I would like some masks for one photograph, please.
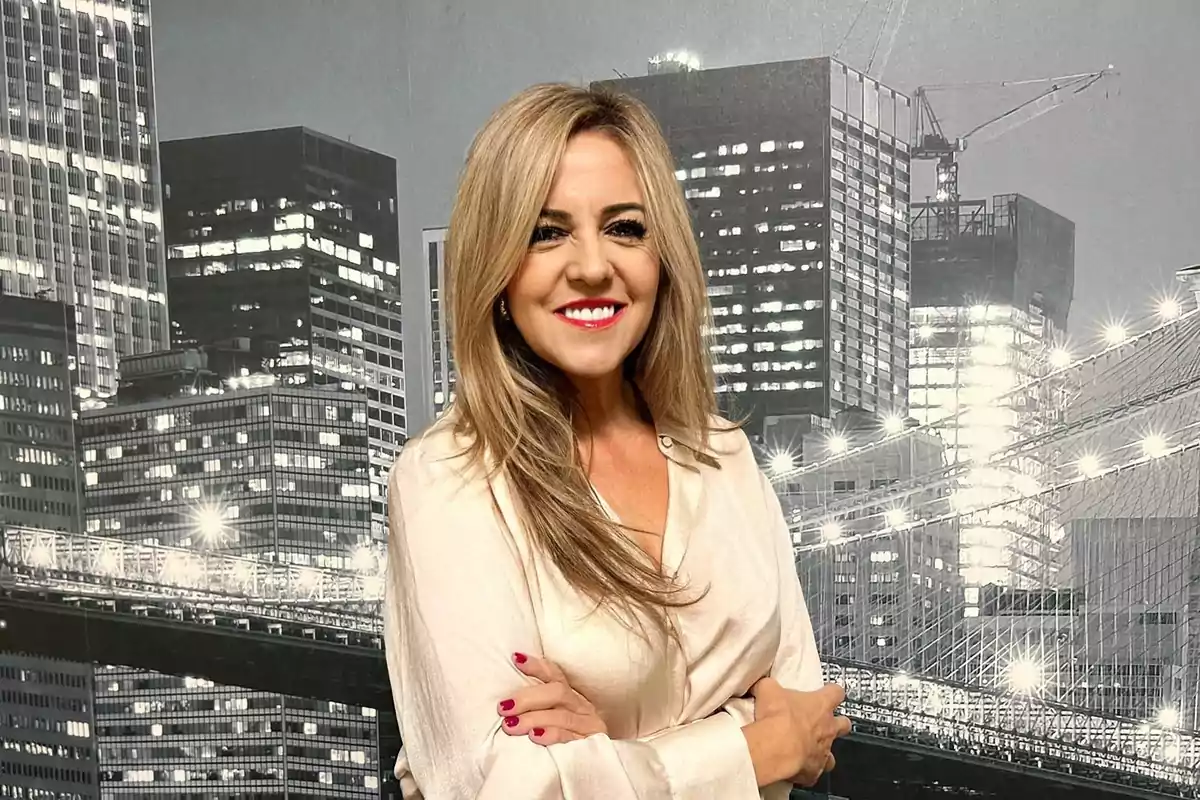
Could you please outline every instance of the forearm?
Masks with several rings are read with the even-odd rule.
[[[788,762],[787,754],[780,745],[781,737],[770,719],[753,721],[742,727],[758,787],[763,788],[786,780],[796,773],[799,767]]]

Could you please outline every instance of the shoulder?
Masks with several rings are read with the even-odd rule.
[[[718,415],[712,415],[709,420],[708,449],[712,457],[716,459],[722,470],[754,474],[758,472],[757,462],[749,438],[738,424]]]
[[[389,502],[402,503],[408,509],[427,505],[433,500],[444,502],[486,495],[488,483],[484,469],[468,455],[469,441],[457,433],[451,421],[444,416],[423,432],[406,443],[394,462],[389,474]]]

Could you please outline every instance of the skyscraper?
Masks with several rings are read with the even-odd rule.
[[[6,79],[0,84],[8,122],[0,131],[0,290],[29,298],[42,293],[73,306],[76,317],[78,350],[77,385],[103,397],[115,391],[119,356],[165,348],[168,337],[149,7],[147,0],[126,0],[108,3],[11,2],[0,3]]]
[[[1053,367],[1052,346],[1065,332],[1074,282],[1074,223],[1021,195],[999,195],[991,201],[960,201],[957,214],[946,214],[941,202],[914,205],[910,369],[910,414],[921,423],[936,424],[946,443],[949,464],[977,463],[963,476],[959,490],[966,502],[979,504],[1015,499],[1012,493],[1045,477],[1047,466],[1035,451],[998,464],[987,463],[1008,447],[1052,424],[1055,412],[1055,381],[1034,380]],[[1035,499],[1012,503],[1000,520],[966,526],[961,533],[960,566],[967,585],[982,586],[990,583],[1013,588],[1034,588],[1049,585],[1050,540],[1059,533],[1042,502]]]
[[[675,157],[677,174],[692,208],[715,317],[715,358],[725,410],[751,419],[751,433],[759,434],[767,417],[810,414],[829,417],[840,409],[857,407],[876,413],[903,412],[907,402],[907,331],[909,280],[909,98],[832,58],[820,58],[758,65],[662,73],[597,84],[637,96],[655,113]]]
[[[429,336],[432,358],[433,409],[435,418],[440,415],[452,399],[455,383],[455,370],[452,357],[451,338],[445,292],[446,228],[437,228],[423,230],[423,251],[427,261],[428,289],[427,293],[429,305],[428,314],[430,325]]]
[[[378,557],[370,542],[371,513],[368,475],[368,400],[362,394],[315,388],[278,386],[271,375],[252,374],[212,385],[207,377],[220,374],[210,352],[193,350],[139,359],[125,387],[138,400],[84,413],[81,424],[88,502],[86,529],[93,534],[253,556],[284,563],[346,569]],[[96,727],[105,797],[144,797],[152,795],[375,798],[379,795],[376,710],[215,684],[209,680],[109,666],[96,668]],[[175,391],[163,375],[177,376]]]
[[[298,127],[166,142],[162,146],[173,342],[178,348],[214,344],[238,338],[250,339],[254,350],[278,349],[278,355],[263,366],[285,386],[315,386],[362,393],[368,399],[373,535],[380,541],[386,537],[385,493],[387,473],[407,432],[395,200],[397,167],[393,158]]]

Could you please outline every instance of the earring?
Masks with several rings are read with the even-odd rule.
[[[510,319],[506,299],[502,296],[499,301],[499,312],[501,317],[506,320]]]

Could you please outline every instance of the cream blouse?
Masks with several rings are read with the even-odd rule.
[[[503,476],[488,480],[461,457],[462,446],[445,419],[405,447],[391,472],[389,570],[384,614],[386,655],[404,748],[395,768],[405,798],[431,800],[745,800],[761,798],[741,727],[753,720],[753,701],[743,698],[756,680],[770,674],[788,689],[813,690],[822,685],[822,671],[781,508],[769,482],[758,469],[745,435],[722,421],[709,446],[721,469],[706,465],[663,429],[658,442],[668,461],[669,501],[662,553],[663,569],[706,593],[696,604],[672,611],[683,647],[639,638],[606,613],[596,613],[524,536]],[[540,655],[559,665],[573,687],[592,702],[606,723],[609,733],[549,747],[503,733],[496,704],[534,681],[517,671],[511,658],[515,651]],[[791,785],[780,784],[761,791],[762,798],[786,798]]]

